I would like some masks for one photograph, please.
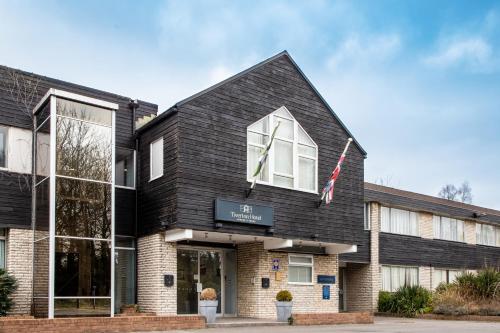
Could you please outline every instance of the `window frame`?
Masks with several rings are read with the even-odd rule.
[[[163,154],[164,144],[163,136],[159,138],[150,142],[150,177],[149,182],[153,181],[162,177],[164,173],[164,158]],[[160,142],[161,140],[162,155],[160,160],[161,162],[161,172],[159,175],[153,176],[153,145],[156,143]]]
[[[419,286],[420,284],[420,270],[419,266],[415,266],[395,265],[381,265],[380,275],[381,281],[381,290],[390,292],[394,292],[401,287],[394,289],[393,287],[393,283],[392,279],[393,275],[391,270],[395,268],[400,269],[405,269],[405,281],[406,279],[406,270],[412,269],[416,269],[416,276],[417,280],[415,286]],[[384,276],[383,277],[384,269],[385,268],[389,268],[390,281],[390,290],[387,290],[383,288]]]
[[[433,234],[433,239],[442,240],[461,243],[465,243],[465,221],[461,219],[451,218],[453,217],[437,215],[433,214],[432,222]],[[448,239],[443,236],[443,218],[445,218],[449,219],[450,225],[450,236],[452,233],[452,221],[455,221],[456,224],[457,238],[456,240],[452,239]],[[462,239],[460,240],[459,238],[458,227],[460,221],[462,225]],[[436,229],[436,219],[439,219],[439,229],[437,230]],[[436,231],[440,231],[438,232],[440,236],[436,237]]]
[[[3,268],[1,264],[0,266],[1,269],[6,269],[7,267],[7,252],[6,254],[7,246],[7,242],[6,235],[7,231],[5,228],[1,228],[0,231],[0,247],[3,247],[3,251],[1,251],[3,254],[4,255],[3,260]]]
[[[5,148],[4,146],[5,162],[5,166],[0,166],[0,170],[8,170],[9,166],[9,146],[8,142],[9,138],[9,126],[0,125],[0,130],[4,130],[5,135],[4,142]]]
[[[500,233],[500,227],[493,225],[485,223],[477,223],[476,221],[476,245],[488,246],[493,247],[500,247],[500,244],[496,242],[499,238],[497,234]],[[485,229],[484,227],[486,226],[491,227],[493,230],[493,244],[486,244],[486,243],[482,241],[485,237],[483,234]],[[478,231],[478,226],[480,229],[479,234]]]
[[[116,147],[117,150],[120,149],[126,150],[133,151],[133,164],[134,168],[133,179],[133,186],[117,185],[115,184],[115,187],[118,188],[135,190],[137,186],[137,169],[136,171],[137,165],[137,151],[134,149],[125,148],[121,147]],[[117,162],[116,160],[116,156],[115,159],[115,167]],[[115,183],[116,183],[116,179],[115,178]],[[116,178],[116,173],[115,176]]]
[[[308,285],[306,286],[314,285],[314,256],[312,255],[298,254],[293,253],[288,255],[288,274],[287,280],[288,284],[295,285]],[[311,282],[294,282],[290,281],[290,267],[304,267],[311,268]],[[298,257],[311,259],[311,263],[310,264],[304,263],[294,263],[291,258],[293,257]]]
[[[267,136],[267,140],[270,140],[271,133],[275,126],[275,118],[281,118],[285,120],[293,122],[293,140],[281,137],[277,134],[270,149],[267,162],[268,170],[268,181],[257,179],[256,183],[286,189],[300,191],[309,193],[318,194],[318,156],[319,148],[315,141],[310,136],[284,105],[264,117],[261,118],[247,127],[247,141],[246,145],[247,171],[247,181],[251,183],[254,181],[250,170],[248,170],[248,154],[249,146],[257,147],[263,149],[267,143],[263,145],[262,144],[252,143],[249,140],[249,133]],[[292,144],[292,174],[286,174],[275,171],[275,144],[277,140],[290,143]],[[301,158],[311,160],[315,162],[314,175],[314,190],[300,188],[299,162]],[[293,179],[293,187],[289,187],[275,184],[273,178],[274,175]],[[268,133],[266,133],[250,129],[252,126],[265,119],[267,117],[268,125]],[[315,149],[315,157],[299,153],[299,145]],[[301,130],[314,145],[306,143],[299,143],[299,129]],[[285,111],[288,117],[280,113],[280,111]]]
[[[403,208],[394,207],[386,206],[380,206],[380,232],[414,237],[421,237],[420,226],[419,212],[410,210]],[[416,217],[416,234],[396,232],[392,230],[392,210],[394,209],[407,212],[409,220],[408,219],[409,226],[409,230],[411,230],[411,223],[412,219],[411,217],[414,213]],[[388,221],[389,230],[384,230],[383,212],[384,208],[389,210],[389,223]]]
[[[364,212],[364,230],[371,230],[371,206],[370,202],[364,202],[364,208],[363,206]]]

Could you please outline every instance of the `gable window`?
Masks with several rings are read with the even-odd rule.
[[[302,284],[312,284],[313,270],[313,256],[297,255],[289,255],[288,280],[289,283]]]
[[[414,286],[418,285],[418,267],[394,266],[382,266],[382,290],[386,291],[393,292],[404,286]]]
[[[417,213],[405,210],[393,208],[385,207],[381,207],[381,231],[386,232],[407,235],[418,236],[418,217]]]
[[[150,144],[150,181],[157,179],[163,175],[163,138],[160,138]]]
[[[500,246],[500,227],[496,227],[491,225],[486,224],[476,223],[476,243],[481,245],[496,246]]]
[[[435,239],[439,239],[455,241],[464,242],[464,221],[445,217],[433,215],[433,230]]]
[[[364,229],[366,230],[370,230],[371,228],[370,206],[370,203],[366,202],[368,203],[364,203]]]
[[[9,130],[5,127],[1,127],[0,125],[0,168],[6,168],[7,166],[7,130]]]
[[[135,188],[135,161],[136,155],[134,150],[123,148],[118,148],[117,146],[116,151],[115,176],[115,185],[117,186],[129,188]]]
[[[266,163],[256,182],[265,184],[317,193],[317,170],[318,148],[315,143],[284,106],[251,125],[247,129],[247,181],[253,181],[253,175],[257,167],[260,156],[268,143],[273,130],[278,122],[280,123]]]

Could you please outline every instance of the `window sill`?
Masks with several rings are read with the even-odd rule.
[[[423,237],[419,235],[415,235],[405,234],[397,233],[385,231],[380,231],[380,233],[382,233],[392,235],[406,236],[410,237],[421,238]]]
[[[115,188],[117,188],[131,190],[136,190],[136,188],[135,187],[131,187],[119,185],[115,185]]]
[[[314,283],[310,282],[312,283],[308,283],[304,282],[305,283],[299,282],[288,282],[289,285],[302,286],[314,286]]]
[[[293,188],[282,186],[271,184],[267,182],[257,181],[256,184],[261,185],[263,185],[271,187],[275,187],[277,188],[290,190],[308,193],[317,195],[319,194],[317,191],[301,189],[297,188]],[[251,184],[252,182],[253,184],[253,180],[247,179],[247,182]]]
[[[160,178],[164,175],[162,174],[153,178],[150,178],[149,182],[151,182]]]
[[[464,244],[468,244],[464,241],[454,240],[445,239],[437,238],[432,238],[432,240],[441,241],[450,242]]]

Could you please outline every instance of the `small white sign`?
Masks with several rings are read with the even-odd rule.
[[[202,287],[202,283],[198,283],[196,284],[197,290],[198,291],[196,292],[201,293],[203,289]]]

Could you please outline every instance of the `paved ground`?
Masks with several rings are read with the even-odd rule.
[[[216,333],[265,333],[269,332],[276,333],[333,333],[337,332],[348,333],[361,333],[376,332],[399,333],[472,333],[476,332],[485,333],[500,333],[500,323],[456,321],[429,320],[415,319],[389,318],[377,317],[374,324],[360,325],[311,326],[291,326],[255,327],[219,328],[212,328],[201,330],[190,330],[170,331],[168,332]]]

